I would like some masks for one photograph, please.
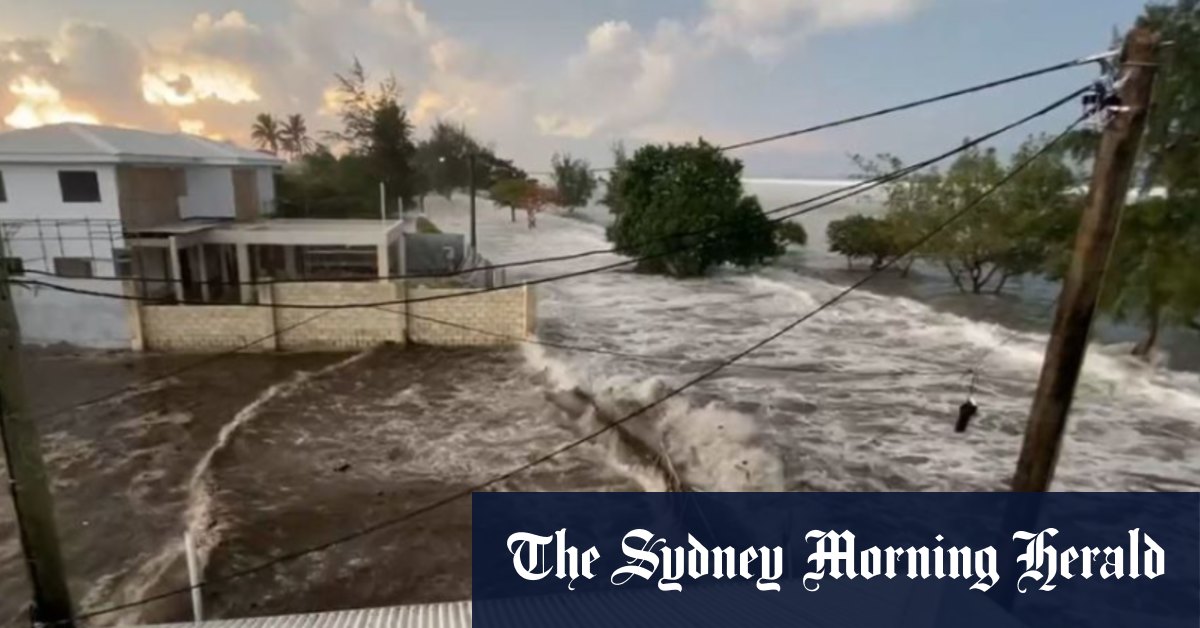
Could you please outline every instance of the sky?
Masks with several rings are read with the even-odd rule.
[[[527,170],[546,170],[554,152],[585,156],[598,168],[609,164],[612,143],[689,142],[701,137],[720,145],[781,132],[1096,53],[1110,47],[1115,32],[1127,29],[1144,7],[1140,0],[311,0],[0,0],[0,130],[74,121],[203,134],[250,146],[249,129],[256,113],[303,114],[315,135],[338,128],[335,76],[358,57],[372,79],[395,75],[419,138],[439,119],[458,123]],[[849,155],[888,153],[918,161],[1029,113],[1096,78],[1096,69],[1087,66],[950,102],[861,124],[739,151],[749,177],[842,176],[856,172]],[[995,142],[1003,154],[1013,150],[1028,133],[1056,132],[1079,112],[1072,106]]]

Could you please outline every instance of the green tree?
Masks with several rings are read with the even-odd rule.
[[[1165,186],[1170,196],[1187,196],[1194,199],[1200,195],[1200,0],[1178,0],[1175,4],[1156,3],[1148,6],[1141,20],[1159,31],[1163,40],[1174,43],[1160,52],[1161,69],[1156,80],[1154,111],[1149,120],[1144,144],[1145,168],[1143,179],[1145,187],[1156,185]]]
[[[803,246],[807,245],[808,235],[802,224],[795,222],[783,222],[776,225],[776,236],[778,241],[781,246],[785,246],[789,244],[794,244],[798,246]]]
[[[449,199],[455,191],[465,190],[469,187],[472,165],[469,160],[474,156],[478,189],[487,189],[485,177],[481,176],[482,164],[488,160],[479,158],[485,151],[463,126],[439,120],[432,128],[428,139],[423,141],[418,148],[419,166],[425,173],[430,183],[431,191]]]
[[[284,121],[279,129],[279,147],[294,159],[301,157],[312,149],[313,142],[308,133],[307,124],[303,116],[299,114],[291,114]]]
[[[612,146],[612,160],[614,165],[605,184],[605,191],[600,201],[603,205],[607,206],[612,214],[621,214],[624,208],[621,200],[622,196],[621,189],[624,181],[625,165],[629,159],[627,152],[623,144],[619,142]]]
[[[347,145],[352,155],[364,157],[372,177],[385,185],[388,212],[398,213],[397,199],[406,207],[414,205],[419,188],[412,164],[416,149],[412,140],[413,128],[408,119],[406,110],[399,101],[400,93],[395,77],[384,79],[372,91],[361,63],[356,58],[347,74],[336,74],[340,96],[340,115],[344,129],[331,135]]]
[[[490,188],[489,195],[494,204],[500,207],[506,207],[510,209],[510,217],[512,222],[516,221],[515,210],[522,207],[525,200],[532,192],[532,188],[537,184],[524,178],[511,178],[497,181]]]
[[[559,202],[570,211],[586,205],[590,200],[597,186],[597,180],[587,160],[572,158],[569,154],[563,155],[555,154],[552,159],[553,179]]]
[[[941,201],[943,177],[935,168],[925,172],[912,173],[884,187],[886,212],[880,224],[863,232],[873,241],[869,242],[872,254],[861,256],[875,259],[882,254],[880,265],[889,256],[914,249],[923,236],[936,227],[936,208]],[[901,170],[905,164],[897,157],[886,153],[869,160],[857,154],[852,158],[862,171],[863,178],[877,178]],[[927,248],[910,254],[896,264],[902,277],[908,276],[914,263]]]
[[[1192,326],[1200,316],[1200,232],[1195,205],[1178,199],[1153,199],[1130,205],[1125,211],[1120,233],[1109,267],[1101,300],[1101,308],[1119,321],[1138,321],[1146,326],[1146,336],[1133,349],[1135,355],[1145,358],[1156,348],[1163,328],[1169,325]]]
[[[1083,197],[1073,191],[1079,181],[1076,174],[1062,158],[1062,152],[1050,152],[1038,159],[1030,161],[1051,139],[1045,136],[1034,136],[1023,142],[1011,159],[1013,164],[1029,163],[998,191],[1001,209],[987,224],[1001,234],[1005,243],[995,251],[993,259],[999,270],[994,291],[999,294],[1010,279],[1016,276],[1045,273],[1047,261],[1057,254],[1064,236],[1075,231],[1082,206]]]
[[[1174,44],[1159,52],[1161,64],[1156,83],[1153,115],[1149,119],[1138,164],[1140,192],[1160,187],[1167,197],[1145,200],[1127,206],[1101,295],[1101,309],[1118,320],[1144,325],[1146,335],[1135,347],[1134,354],[1147,358],[1157,345],[1163,328],[1174,325],[1200,330],[1200,239],[1200,115],[1200,0],[1180,0],[1174,4],[1156,3],[1147,6],[1141,19]],[[1089,164],[1099,142],[1099,134],[1093,131],[1074,137],[1070,154],[1081,168]],[[1074,228],[1058,228],[1059,252],[1051,256],[1053,277],[1062,277],[1073,242]]]
[[[268,151],[275,156],[279,153],[282,137],[278,121],[270,113],[260,113],[256,117],[251,129],[251,138],[260,149]]]
[[[354,154],[335,156],[325,145],[317,144],[314,149],[287,168],[277,178],[277,213],[284,217],[341,218],[378,218],[379,212],[378,182],[366,157]]]
[[[477,190],[488,190],[494,183],[506,179],[520,179],[525,177],[525,172],[514,165],[512,161],[497,157],[492,148],[485,146],[462,125],[439,120],[431,129],[429,137],[418,144],[415,158],[416,168],[424,177],[426,192],[434,192],[448,199],[456,192],[466,191],[470,186],[472,170]]]
[[[879,270],[894,254],[894,247],[886,223],[883,219],[858,214],[830,222],[827,228],[826,234],[830,251],[846,257],[848,266],[852,267],[855,259],[869,259],[871,270]]]
[[[644,146],[630,159],[618,168],[622,183],[619,189],[619,203],[623,208],[607,231],[608,237],[622,254],[648,258],[638,264],[639,271],[667,274],[678,277],[700,276],[716,265],[727,263],[745,267],[760,264],[782,253],[782,249],[776,240],[775,225],[766,218],[756,197],[744,195],[741,179],[742,162],[722,155],[718,148],[701,140],[698,144]]]

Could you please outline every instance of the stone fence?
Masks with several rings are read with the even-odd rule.
[[[253,351],[336,351],[357,350],[387,342],[447,346],[494,346],[518,343],[533,333],[536,317],[534,293],[527,285],[491,292],[457,288],[435,288],[395,281],[370,282],[330,282],[266,284],[258,286],[258,305],[145,305],[132,301],[128,304],[133,350],[200,353],[238,350]],[[438,300],[329,310],[290,308],[286,305],[341,305],[382,303],[430,298],[439,296]]]

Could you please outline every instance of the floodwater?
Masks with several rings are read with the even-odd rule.
[[[805,218],[811,243],[768,269],[720,272],[687,282],[612,270],[539,286],[539,340],[653,357],[645,360],[535,345],[485,351],[392,347],[344,355],[240,355],[154,381],[199,357],[35,352],[27,359],[29,398],[40,421],[72,589],[80,611],[99,609],[186,586],[183,532],[196,537],[206,577],[205,604],[211,618],[462,599],[470,592],[470,500],[463,499],[347,542],[225,582],[224,577],[414,511],[509,471],[596,428],[595,416],[570,400],[588,399],[620,416],[783,327],[862,275],[823,251],[824,224],[835,217],[878,207],[849,203]],[[632,425],[641,441],[666,451],[681,482],[696,490],[998,490],[1009,481],[1042,355],[1053,286],[1030,281],[1003,297],[960,296],[935,271],[919,269],[911,280],[887,276]],[[1102,325],[1085,369],[1054,488],[1061,490],[1200,490],[1200,381],[1195,340],[1186,334],[1168,341],[1171,353],[1153,367],[1128,357],[1131,329]],[[490,486],[486,490],[663,490],[668,482],[614,437],[591,443]],[[480,249],[494,261],[507,261],[605,248],[602,211],[592,208],[575,217],[542,216],[534,230],[481,202],[479,221]],[[8,501],[0,509],[0,620],[15,624],[28,597]],[[95,619],[102,624],[189,619],[189,599],[183,595]],[[980,370],[975,397],[982,410],[966,435],[952,433],[957,407],[968,393],[967,368]],[[609,255],[508,271],[518,281],[613,263]],[[819,188],[765,182],[753,186],[767,207],[812,196]],[[446,231],[466,231],[465,206],[429,201],[430,216]],[[131,390],[104,403],[60,411],[124,385]]]
[[[187,586],[183,538],[185,530],[195,537],[207,579],[217,583],[204,591],[208,617],[241,616],[466,599],[470,591],[470,499],[460,499],[401,525],[390,526],[359,539],[222,584],[224,576],[407,513],[484,482],[576,437],[588,426],[546,399],[543,377],[526,367],[518,349],[462,350],[386,346],[354,355],[239,355],[143,386],[138,384],[202,358],[175,356],[66,355],[32,354],[26,361],[35,414],[51,413],[132,383],[132,391],[106,402],[42,419],[44,448],[54,484],[59,526],[76,606],[86,613]],[[485,490],[661,490],[653,473],[626,463],[608,439],[587,445]],[[19,624],[27,594],[8,500],[0,519],[4,560],[0,573],[0,609],[7,624]],[[97,624],[188,620],[191,610],[188,595],[95,618]]]
[[[795,371],[729,368],[671,403],[664,440],[692,471],[698,489],[744,488],[798,490],[1002,490],[1011,477],[1044,350],[1054,287],[1032,280],[1001,297],[960,295],[936,271],[919,269],[913,280],[890,276],[854,294],[747,358],[745,362],[790,367]],[[539,286],[539,337],[546,341],[677,359],[676,365],[543,347],[526,348],[530,363],[553,374],[558,384],[633,398],[643,398],[648,383],[679,385],[707,368],[703,363],[742,351],[838,293],[863,271],[846,271],[845,261],[825,253],[824,225],[842,215],[880,210],[869,201],[844,203],[803,217],[811,244],[771,267],[752,271],[722,270],[707,278],[681,281],[616,270]],[[1127,356],[1132,340],[1128,328],[1102,327],[1085,366],[1054,485],[1057,490],[1200,490],[1200,377],[1195,370],[1200,352],[1194,335],[1181,335],[1165,344],[1173,353],[1156,368]],[[605,248],[602,210],[593,208],[574,218],[542,215],[535,230],[486,205],[479,213],[480,250],[488,259],[503,261]],[[829,188],[761,182],[750,186],[768,208],[808,198]],[[510,278],[534,278],[612,263],[615,258],[603,255],[563,263],[509,269]],[[965,435],[952,432],[958,409],[970,390],[965,371],[979,367],[975,397],[982,410]],[[464,229],[467,215],[460,206],[430,204],[433,220],[449,230]],[[745,445],[733,444],[727,434],[734,423]]]

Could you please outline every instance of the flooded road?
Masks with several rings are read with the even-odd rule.
[[[957,295],[944,278],[921,272],[909,281],[890,273],[746,358],[745,362],[786,369],[729,368],[672,401],[666,440],[691,467],[702,490],[741,488],[834,491],[888,490],[987,491],[1005,489],[1013,471],[1044,352],[1053,287],[1030,280],[1003,297]],[[526,347],[530,365],[554,375],[559,384],[644,400],[648,382],[676,387],[727,356],[740,352],[828,300],[864,274],[862,270],[846,271],[846,260],[827,254],[823,235],[828,221],[854,213],[879,211],[877,206],[850,201],[802,218],[811,242],[769,267],[747,271],[721,268],[706,278],[679,280],[615,270],[539,285],[539,338],[552,343],[655,356],[655,362],[551,347]],[[1133,358],[1119,329],[1100,329],[1085,366],[1054,485],[1055,490],[1108,491],[1200,490],[1200,375],[1189,367],[1197,362],[1197,334],[1168,343],[1169,359],[1156,367]],[[478,229],[481,252],[499,262],[607,248],[604,208],[592,208],[575,217],[543,215],[535,230],[509,220],[508,212],[481,204]],[[529,280],[611,264],[621,258],[602,255],[565,262],[507,269],[511,281]],[[824,191],[789,185],[750,187],[768,208],[810,197]],[[958,406],[967,398],[971,368],[980,370],[975,395],[981,410],[966,435],[952,432]],[[448,231],[466,230],[468,214],[462,204],[428,204],[433,220]],[[730,424],[737,424],[747,446],[728,442]]]
[[[134,390],[106,402],[43,418],[43,443],[54,486],[60,530],[76,607],[89,612],[187,586],[182,534],[188,529],[196,537],[207,578],[212,580],[403,514],[501,474],[577,436],[582,428],[546,399],[544,384],[515,348],[481,351],[387,346],[356,355],[238,355]],[[204,591],[209,616],[241,616],[462,599],[470,592],[470,500],[466,497],[407,523]],[[203,357],[90,355],[36,355],[27,360],[31,401],[37,414],[53,412],[128,384],[145,381]],[[645,490],[637,471],[620,466],[604,441],[573,450],[545,465],[492,486],[488,490]],[[7,498],[0,519],[5,559],[0,575],[0,612],[15,626],[28,596]],[[97,624],[188,620],[190,598],[183,595],[94,619]]]
[[[813,244],[757,271],[720,270],[708,278],[680,281],[616,271],[585,275],[539,287],[539,340],[653,357],[650,361],[539,345],[484,351],[385,346],[355,355],[235,355],[173,376],[163,376],[202,357],[34,352],[26,362],[30,404],[40,424],[77,608],[88,612],[187,585],[182,541],[185,530],[197,537],[207,578],[219,582],[205,592],[210,616],[240,616],[463,599],[470,592],[470,500],[459,500],[413,519],[225,583],[224,577],[413,511],[526,463],[596,428],[595,415],[568,402],[586,399],[619,418],[787,324],[862,275],[822,252],[823,222],[807,223]],[[1012,471],[1046,339],[1044,327],[1051,291],[1032,282],[1006,297],[960,297],[920,270],[913,281],[887,277],[669,403],[635,426],[640,441],[665,451],[682,484],[702,490],[1003,490]],[[1055,483],[1057,490],[1200,490],[1200,383],[1191,336],[1170,344],[1175,354],[1158,367],[1131,359],[1118,330],[1103,330],[1087,361]],[[662,490],[663,480],[606,437],[487,488],[493,490]],[[534,231],[482,203],[479,228],[482,252],[496,262],[606,248],[602,226],[576,218],[543,215]],[[0,621],[17,624],[27,593],[8,499],[0,500]],[[190,619],[187,595],[96,619],[96,624]],[[964,371],[978,365],[980,415],[964,436],[952,432],[955,410],[968,393]],[[516,281],[609,264],[616,258],[604,255],[550,266],[509,270]],[[430,216],[447,232],[467,229],[465,207],[432,202]],[[131,390],[100,403],[74,409],[80,402],[128,385]]]

